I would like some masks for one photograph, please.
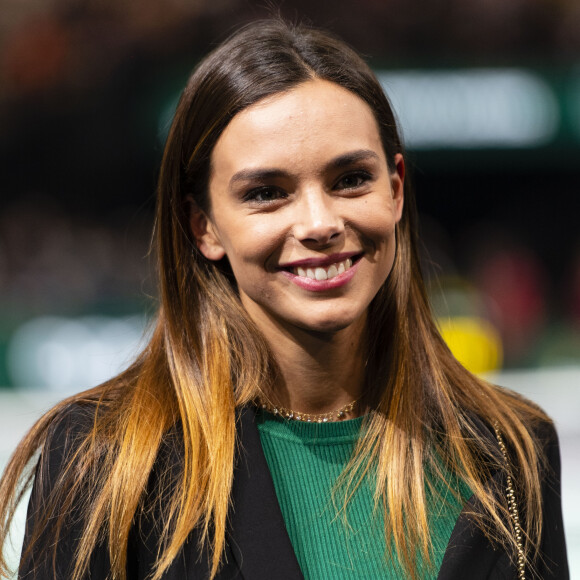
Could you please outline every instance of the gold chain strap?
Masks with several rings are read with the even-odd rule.
[[[508,504],[508,508],[513,525],[514,534],[516,539],[517,549],[517,572],[519,580],[525,580],[525,566],[526,562],[524,550],[523,551],[522,535],[517,504],[515,494],[509,461],[506,447],[497,422],[495,422],[494,427],[497,440],[505,462],[507,473],[507,481],[506,492]]]

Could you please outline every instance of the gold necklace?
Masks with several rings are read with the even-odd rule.
[[[336,422],[345,419],[349,414],[353,412],[358,400],[354,400],[346,405],[336,410],[318,414],[306,413],[299,412],[278,405],[274,405],[266,401],[259,399],[258,403],[261,408],[275,415],[292,420],[317,423]]]

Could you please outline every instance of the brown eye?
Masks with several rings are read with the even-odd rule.
[[[358,172],[349,173],[340,178],[335,187],[337,189],[355,189],[361,186],[370,180],[371,176],[365,172],[358,171]]]
[[[287,197],[287,194],[283,191],[277,188],[271,187],[260,187],[250,190],[244,197],[244,201],[254,202],[261,203],[266,203],[276,201],[279,199]]]

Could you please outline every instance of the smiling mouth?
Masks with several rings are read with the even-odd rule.
[[[331,279],[343,273],[352,267],[362,256],[362,254],[329,265],[324,267],[319,266],[315,267],[296,267],[289,270],[292,273],[297,276],[314,280],[322,281]]]

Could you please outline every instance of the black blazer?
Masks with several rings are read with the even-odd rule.
[[[217,576],[217,580],[299,580],[303,577],[287,533],[270,474],[262,449],[253,408],[245,408],[240,414],[238,425],[240,442],[232,493],[232,506],[227,534],[226,561]],[[471,498],[461,514],[453,531],[438,576],[438,580],[504,580],[517,578],[516,568],[504,550],[493,548],[485,536],[471,524],[465,512],[479,509],[478,502]],[[543,482],[544,528],[542,539],[542,560],[536,567],[539,579],[565,580],[569,578],[560,501],[560,459],[556,434],[551,426],[546,426],[545,441],[551,473]],[[70,431],[85,420],[87,415],[77,408],[72,410],[56,430],[37,468],[44,476],[36,479],[29,506],[28,527],[42,511],[48,487],[53,485],[63,459],[70,449]],[[64,580],[70,577],[70,566],[81,527],[73,522],[57,547],[57,563],[54,571],[48,560],[33,550],[31,556],[21,562],[19,577],[24,580],[56,579]],[[157,550],[157,536],[155,532],[155,519],[162,515],[153,512],[149,517],[140,517],[131,534],[128,551],[128,580],[143,580],[151,573]],[[204,580],[209,577],[208,555],[198,549],[197,534],[194,530],[178,556],[164,575],[164,580]],[[110,564],[107,549],[102,545],[92,554],[88,579],[106,580]],[[168,463],[179,464],[176,451],[168,451],[173,454]],[[494,476],[502,489],[506,488],[498,472]],[[485,436],[494,437],[482,424]],[[529,569],[525,578],[533,578]],[[28,528],[24,543],[28,540]]]

